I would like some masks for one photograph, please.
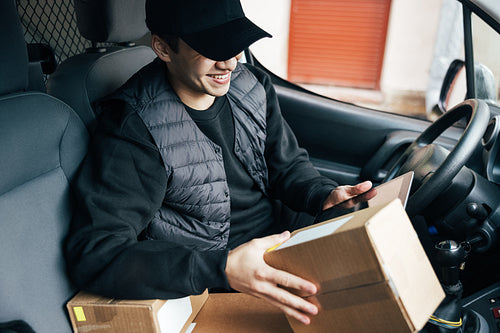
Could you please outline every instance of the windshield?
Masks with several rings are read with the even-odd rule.
[[[347,3],[321,1],[326,4],[320,8],[308,0],[275,1],[267,15],[261,11],[262,0],[243,1],[249,14],[261,25],[273,34],[273,38],[260,41],[250,48],[260,63],[276,74],[319,94],[339,100],[374,109],[434,120],[441,113],[435,113],[445,73],[454,59],[464,60],[464,35],[462,3],[455,0],[406,2],[396,1],[362,1],[363,5],[351,6]],[[500,36],[480,18],[473,14],[473,43],[475,62],[484,66],[483,74],[490,70],[494,78],[494,88],[482,88],[477,97],[497,102],[500,79]],[[465,99],[466,86],[464,73],[460,73],[461,77],[457,82],[446,105],[451,108]]]

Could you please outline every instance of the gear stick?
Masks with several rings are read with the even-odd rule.
[[[451,287],[453,292],[460,286],[460,293],[459,297],[461,297],[461,283],[459,279],[459,272],[465,262],[466,256],[466,252],[463,246],[455,241],[451,240],[440,241],[435,247],[436,249],[436,255],[435,259],[438,266],[438,276],[444,288]]]
[[[440,280],[446,296],[429,321],[429,323],[426,327],[428,333],[472,332],[480,332],[477,319],[472,313],[463,313],[461,305],[461,301],[463,288],[459,276],[460,271],[465,262],[467,252],[463,245],[451,240],[444,240],[435,245],[435,258],[437,266],[437,274]]]

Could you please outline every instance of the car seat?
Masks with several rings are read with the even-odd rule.
[[[119,87],[139,69],[157,57],[149,46],[139,45],[134,45],[130,43],[144,36],[148,31],[145,22],[145,0],[74,0],[78,28],[81,34],[95,45],[99,42],[113,43],[121,45],[100,48],[96,47],[89,48],[85,53],[74,56],[61,63],[55,72],[49,78],[47,84],[47,92],[52,95],[64,101],[74,109],[84,122],[88,129],[92,129],[95,116],[92,103],[98,99],[110,93]]]
[[[41,92],[28,90],[28,55],[16,6],[16,0],[2,0],[0,4],[0,19],[2,26],[0,35],[0,151],[0,322],[26,323],[37,332],[72,332],[64,305],[76,292],[67,279],[63,255],[63,243],[72,215],[70,182],[86,153],[88,138],[87,130],[78,116],[64,103],[53,97]],[[2,332],[10,332],[21,326],[10,327],[0,324]]]
[[[29,78],[28,89],[46,92],[46,89],[44,75],[48,75],[53,73],[57,67],[57,63],[53,49],[48,44],[38,43],[27,43],[29,64],[28,71]]]

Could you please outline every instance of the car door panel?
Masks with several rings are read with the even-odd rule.
[[[337,181],[341,184],[354,184],[362,180],[369,179],[379,183],[384,177],[384,173],[405,149],[431,123],[426,120],[368,109],[333,100],[297,89],[276,85],[276,89],[283,115],[293,130],[301,146],[308,150],[312,162],[321,173]],[[446,132],[439,142],[447,148],[451,148],[462,133],[457,127]]]

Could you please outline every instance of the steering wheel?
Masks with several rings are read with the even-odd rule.
[[[403,153],[390,170],[383,182],[390,180],[408,171],[408,165],[418,165],[419,160],[433,158],[429,155],[442,153],[444,149],[432,144],[445,130],[451,127],[454,123],[463,118],[467,118],[467,125],[462,135],[454,147],[435,170],[420,170],[420,174],[424,173],[424,178],[421,185],[409,198],[406,209],[408,215],[413,216],[425,209],[449,184],[469,159],[480,141],[487,127],[490,117],[489,106],[483,101],[471,98],[459,104],[445,113],[427,128]]]

